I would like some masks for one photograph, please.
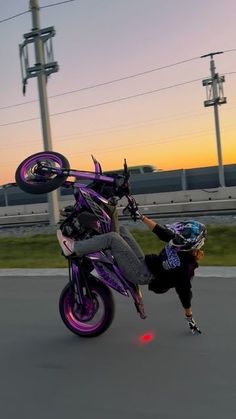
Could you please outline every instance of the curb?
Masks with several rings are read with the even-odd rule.
[[[7,276],[11,276],[11,277],[15,276],[19,277],[32,276],[36,277],[37,276],[47,277],[50,276],[56,277],[58,276],[62,277],[64,276],[68,276],[68,269],[66,268],[59,268],[49,269],[51,268],[45,269],[36,269],[32,268],[32,269],[19,268],[17,269],[0,269],[0,277]]]
[[[31,276],[54,277],[60,276],[61,277],[68,277],[68,268],[42,269],[26,269],[22,268],[20,269],[0,269],[0,277],[12,277],[16,276],[19,277]],[[215,278],[213,277],[230,278],[236,278],[236,267],[220,267],[200,267],[196,270],[195,277],[210,277]]]

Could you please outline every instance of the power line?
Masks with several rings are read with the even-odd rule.
[[[223,52],[224,53],[236,51],[236,48],[232,49],[229,49],[221,52]]]
[[[59,115],[78,111],[106,105],[114,103],[131,99],[151,94],[166,90],[180,86],[188,84],[202,80],[202,78],[198,78],[198,79],[188,81],[168,86],[162,88],[156,89],[149,91],[138,93],[134,95],[127,96],[107,101],[89,105],[82,107],[71,109],[67,111],[58,112],[51,115],[51,116],[55,116]]]
[[[16,18],[30,12],[30,10],[27,10],[14,15],[4,19],[0,20],[0,24],[5,22]],[[67,3],[72,2],[77,0],[65,0],[65,1],[54,3],[48,5],[42,6],[39,8],[42,9],[52,7]]]
[[[117,81],[125,80],[127,78],[125,77],[123,78],[117,79],[102,83],[89,86],[85,87],[66,92],[63,92],[59,94],[49,96],[49,99],[62,96],[67,95],[78,92],[86,90],[91,89],[113,83]],[[38,102],[38,99],[34,99],[36,100],[32,100],[15,104],[0,107],[0,112],[1,110],[10,109],[16,107],[24,106],[30,104]],[[236,71],[234,71],[230,72],[224,73],[225,75],[236,74]],[[150,72],[152,71],[156,71],[154,70],[150,70]],[[140,75],[144,73],[139,73]],[[127,77],[131,77],[133,76],[129,76]],[[163,68],[165,67],[160,67]]]
[[[26,122],[28,122],[37,120],[41,119],[38,117],[34,117],[36,118],[32,118],[18,121],[13,121],[9,123],[1,124],[0,123],[0,127],[8,126],[10,125],[14,125]]]
[[[88,105],[83,107],[75,108],[70,110],[54,113],[49,116],[58,116],[60,115],[88,109],[106,105],[134,98],[159,92],[173,88],[192,83],[203,80],[201,78],[196,79],[176,84],[153,90],[132,95],[103,102],[95,104]],[[13,121],[9,123],[1,124],[0,123],[0,127],[18,124],[21,123],[33,121],[39,119],[39,117],[32,118],[18,121]],[[0,110],[6,109],[14,107],[28,104],[38,102],[38,100],[32,100],[27,102],[8,106],[0,108]],[[49,97],[51,98],[59,96],[66,94],[69,94],[69,92],[51,96]],[[99,86],[97,85],[83,88],[76,90],[83,90],[94,87]],[[227,75],[236,74],[236,71],[230,72],[224,73]],[[110,81],[106,83],[111,83]]]
[[[159,92],[173,88],[192,83],[202,80],[202,76],[201,78],[196,79],[176,84],[153,90],[139,93],[137,94],[119,98],[107,101],[89,105],[64,111],[51,114],[50,116],[58,116],[64,114],[66,114],[83,110],[89,109],[106,105],[114,103],[131,99],[151,94]],[[8,123],[0,124],[0,127],[19,124],[19,123],[23,123],[32,121],[40,119],[39,117],[34,117],[36,118],[32,118],[18,121],[13,121]]]
[[[66,0],[64,1],[55,3],[39,7],[41,8],[39,9],[42,9],[56,6],[67,3],[72,2],[77,0]]]
[[[115,79],[110,80],[105,82],[99,83],[93,85],[85,86],[80,88],[65,92],[49,96],[49,99],[72,94],[104,86],[133,78],[152,73],[153,72],[160,71],[160,70],[172,67],[191,61],[192,61],[197,59],[201,57],[194,57],[192,58],[180,61],[167,65],[140,72]],[[29,101],[0,107],[0,111],[6,109],[23,106],[34,103],[38,102],[38,99],[37,99]],[[236,72],[232,71],[234,72],[223,73],[226,75],[235,74]],[[235,49],[225,51],[223,52],[236,51],[236,48]],[[69,0],[72,1],[76,1],[74,0]]]
[[[130,75],[125,76],[115,79],[110,80],[105,82],[98,83],[96,84],[83,87],[69,91],[60,93],[58,94],[49,96],[50,99],[53,98],[67,95],[100,87],[126,80],[155,72],[164,69],[172,67],[191,61],[192,61],[197,59],[201,57],[194,57],[192,58],[180,61],[170,64],[164,66],[158,67],[148,70]],[[33,100],[29,101],[16,104],[8,105],[9,106],[0,107],[0,110],[21,106],[29,104],[36,102],[38,102],[38,100]]]
[[[16,18],[27,13],[29,13],[29,10],[22,12],[7,18],[0,20],[0,24],[5,22]]]
[[[29,104],[38,102],[38,99],[34,99],[36,100],[26,101],[28,102],[23,102],[15,104],[9,105],[2,107],[0,107],[0,110],[10,109],[11,108],[23,106]]]
[[[192,57],[194,58],[184,60],[170,64],[163,66],[158,67],[148,70],[130,75],[124,76],[119,78],[104,82],[93,85],[88,86],[77,89],[52,96],[50,97],[55,97],[73,93],[94,88],[103,86],[114,83],[133,78],[137,77],[164,69],[172,67],[191,61],[201,58],[199,57]]]
[[[93,85],[86,86],[81,88],[65,92],[60,93],[55,95],[49,96],[49,98],[52,98],[66,95],[78,92],[95,88],[111,84],[125,80],[141,76],[141,75],[150,74],[150,73],[164,69],[182,64],[191,61],[192,61],[197,59],[201,57],[193,57],[195,58],[188,59],[163,66],[137,73],[119,78],[104,82]],[[232,74],[236,73],[236,72],[230,72],[226,73],[223,74]],[[32,102],[27,102],[29,103],[33,102],[31,101]],[[2,109],[1,107],[0,110]]]

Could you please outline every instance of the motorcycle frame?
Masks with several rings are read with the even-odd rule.
[[[125,279],[121,271],[117,265],[113,257],[109,251],[105,253],[101,251],[99,252],[91,253],[84,256],[91,262],[96,273],[95,277],[112,289],[127,297],[131,294],[137,308],[140,304],[141,292],[138,285],[131,283]],[[74,192],[75,200],[75,211],[79,212],[81,208],[86,208],[94,213],[101,227],[102,233],[107,233],[111,231],[111,219],[106,212],[99,204],[109,204],[108,200],[100,195],[88,186],[79,182],[66,181],[62,186],[68,187],[69,185],[73,187],[76,192]],[[86,171],[82,171],[71,169],[56,168],[44,166],[40,168],[40,172],[49,172],[61,176],[73,177],[87,180],[104,182],[111,185],[119,186],[119,179],[122,179],[122,184],[126,176],[115,177],[103,175],[100,164],[93,158],[95,168],[95,172]],[[69,268],[70,282],[75,285],[77,290],[76,294],[80,304],[83,304],[83,284],[88,288],[86,279],[81,277],[83,269],[78,265],[78,258],[69,258]],[[104,265],[111,267],[109,275],[104,269]],[[129,202],[130,196],[126,195]]]

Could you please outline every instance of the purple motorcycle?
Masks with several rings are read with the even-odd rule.
[[[116,206],[119,199],[125,196],[129,202],[124,212],[128,211],[134,221],[136,220],[137,205],[134,199],[130,194],[129,179],[129,172],[125,161],[123,175],[111,174],[103,175],[101,166],[92,155],[95,168],[94,172],[72,170],[67,159],[58,152],[40,152],[30,156],[23,161],[16,170],[16,183],[25,192],[36,194],[48,193],[60,187],[72,188],[76,201],[74,206],[69,206],[60,211],[63,219],[60,225],[63,234],[76,240],[85,240],[95,235],[109,232],[114,230],[118,231],[118,218]],[[131,283],[125,278],[116,263],[110,251],[100,251],[81,257],[72,255],[68,257],[69,277],[69,282],[61,292],[59,303],[59,309],[62,320],[68,329],[79,336],[88,337],[98,336],[107,330],[113,321],[115,310],[115,306],[111,288],[126,297],[132,296],[136,309],[142,319],[146,318],[141,291],[138,286]],[[67,177],[74,177],[74,181],[68,181]],[[80,184],[79,179],[87,181]]]

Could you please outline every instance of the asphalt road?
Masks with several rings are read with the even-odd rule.
[[[151,418],[166,419],[234,419],[236,415],[236,389],[235,385],[236,371],[236,353],[235,314],[236,278],[195,278],[193,285],[194,295],[193,305],[195,317],[203,332],[202,335],[191,335],[186,327],[181,306],[174,291],[158,296],[143,289],[146,311],[149,317],[142,321],[138,316],[131,300],[116,294],[116,317],[109,330],[99,337],[91,339],[79,338],[66,329],[58,314],[58,300],[60,292],[67,279],[62,277],[8,277],[0,277],[0,360],[1,364],[0,415],[1,419],[63,419],[72,417],[91,419],[147,419]],[[139,337],[150,330],[155,336],[150,343],[140,344]]]

